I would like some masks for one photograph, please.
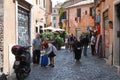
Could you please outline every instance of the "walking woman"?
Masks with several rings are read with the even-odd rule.
[[[49,66],[54,67],[54,61],[55,63],[54,58],[56,55],[57,54],[55,54],[57,50],[55,46],[53,44],[45,42],[46,43],[43,43],[44,48],[45,46],[45,54],[48,55],[50,62]]]
[[[82,45],[80,41],[78,41],[75,37],[74,41],[73,45],[72,45],[74,53],[75,53],[75,57],[76,61],[79,61],[81,58],[82,49]]]

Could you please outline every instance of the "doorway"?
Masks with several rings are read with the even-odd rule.
[[[113,42],[114,46],[113,44],[114,47],[113,52],[114,52],[113,56],[114,60],[114,65],[119,66],[120,66],[120,0],[118,3],[117,1],[114,5],[114,24],[113,22],[114,28],[113,27],[114,31],[114,36],[115,40],[114,38],[114,44]]]
[[[103,14],[103,57],[107,59],[108,59],[109,53],[109,38],[110,40],[109,33],[109,29],[108,24],[109,20],[108,15],[108,10],[106,10]]]
[[[77,40],[80,40],[80,37],[81,33],[80,28],[76,28],[76,36]]]
[[[30,12],[20,7],[18,7],[18,45],[25,46],[29,46],[30,44],[30,18],[29,14]]]

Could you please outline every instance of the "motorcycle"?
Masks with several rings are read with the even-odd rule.
[[[24,80],[29,74],[31,70],[30,63],[31,59],[30,52],[27,50],[32,46],[24,47],[18,45],[14,45],[16,46],[13,46],[11,52],[12,50],[12,52],[15,56],[15,61],[13,67],[14,70],[16,74],[16,78],[19,80]]]

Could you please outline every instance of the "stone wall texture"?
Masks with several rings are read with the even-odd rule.
[[[4,13],[3,8],[3,0],[0,0],[0,70],[3,66],[3,28],[4,30],[3,21],[3,16],[4,15],[3,11]]]

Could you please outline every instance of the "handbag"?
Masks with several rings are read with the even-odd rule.
[[[48,53],[48,57],[52,57],[56,56],[53,50],[53,46],[52,49],[52,51],[49,55]]]

